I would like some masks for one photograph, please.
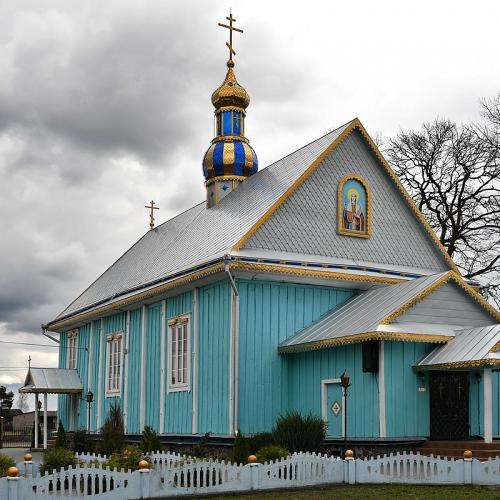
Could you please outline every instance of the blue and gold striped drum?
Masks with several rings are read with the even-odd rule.
[[[211,145],[205,154],[203,161],[203,169],[204,175],[207,180],[214,177],[226,175],[245,176],[250,176],[257,172],[258,168],[258,160],[255,152],[249,144],[243,141],[218,141]]]

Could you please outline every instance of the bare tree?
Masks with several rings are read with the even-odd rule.
[[[500,305],[500,94],[495,98],[481,102],[483,122],[459,125],[448,120],[439,119],[423,125],[420,131],[402,131],[395,137],[389,140],[384,151],[399,177],[437,234],[440,241],[454,260],[465,278],[476,279],[487,287],[490,296]]]

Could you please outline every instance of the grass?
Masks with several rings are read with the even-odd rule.
[[[252,493],[248,495],[231,495],[230,498],[246,500],[250,498],[276,500],[308,500],[312,499],[358,500],[377,500],[381,499],[398,500],[472,500],[487,500],[500,500],[500,488],[488,487],[464,486],[390,485],[341,485],[325,487],[283,491],[274,491],[263,493]],[[228,496],[214,498],[227,499]]]

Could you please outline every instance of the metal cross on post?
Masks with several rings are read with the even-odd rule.
[[[243,33],[243,30],[240,29],[233,26],[233,22],[236,22],[236,20],[232,15],[231,10],[230,12],[230,16],[225,18],[229,21],[229,26],[225,24],[221,23],[218,23],[219,26],[229,29],[229,42],[226,42],[226,46],[228,47],[229,51],[229,61],[232,61],[232,56],[236,54],[236,53],[233,48],[233,43],[232,39],[233,31],[237,31],[238,32]]]
[[[158,209],[160,208],[155,206],[155,202],[152,200],[151,200],[149,205],[146,205],[145,208],[148,208],[150,211],[150,230],[153,230],[155,225],[154,210],[160,210]]]

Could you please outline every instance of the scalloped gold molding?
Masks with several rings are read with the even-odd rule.
[[[381,332],[369,332],[365,333],[340,337],[332,339],[326,339],[318,341],[288,346],[278,347],[278,352],[283,353],[295,353],[322,349],[330,347],[352,344],[372,340],[380,340],[399,341],[414,342],[437,343],[446,343],[453,339],[453,337],[442,335],[430,335],[422,333],[403,333]]]

